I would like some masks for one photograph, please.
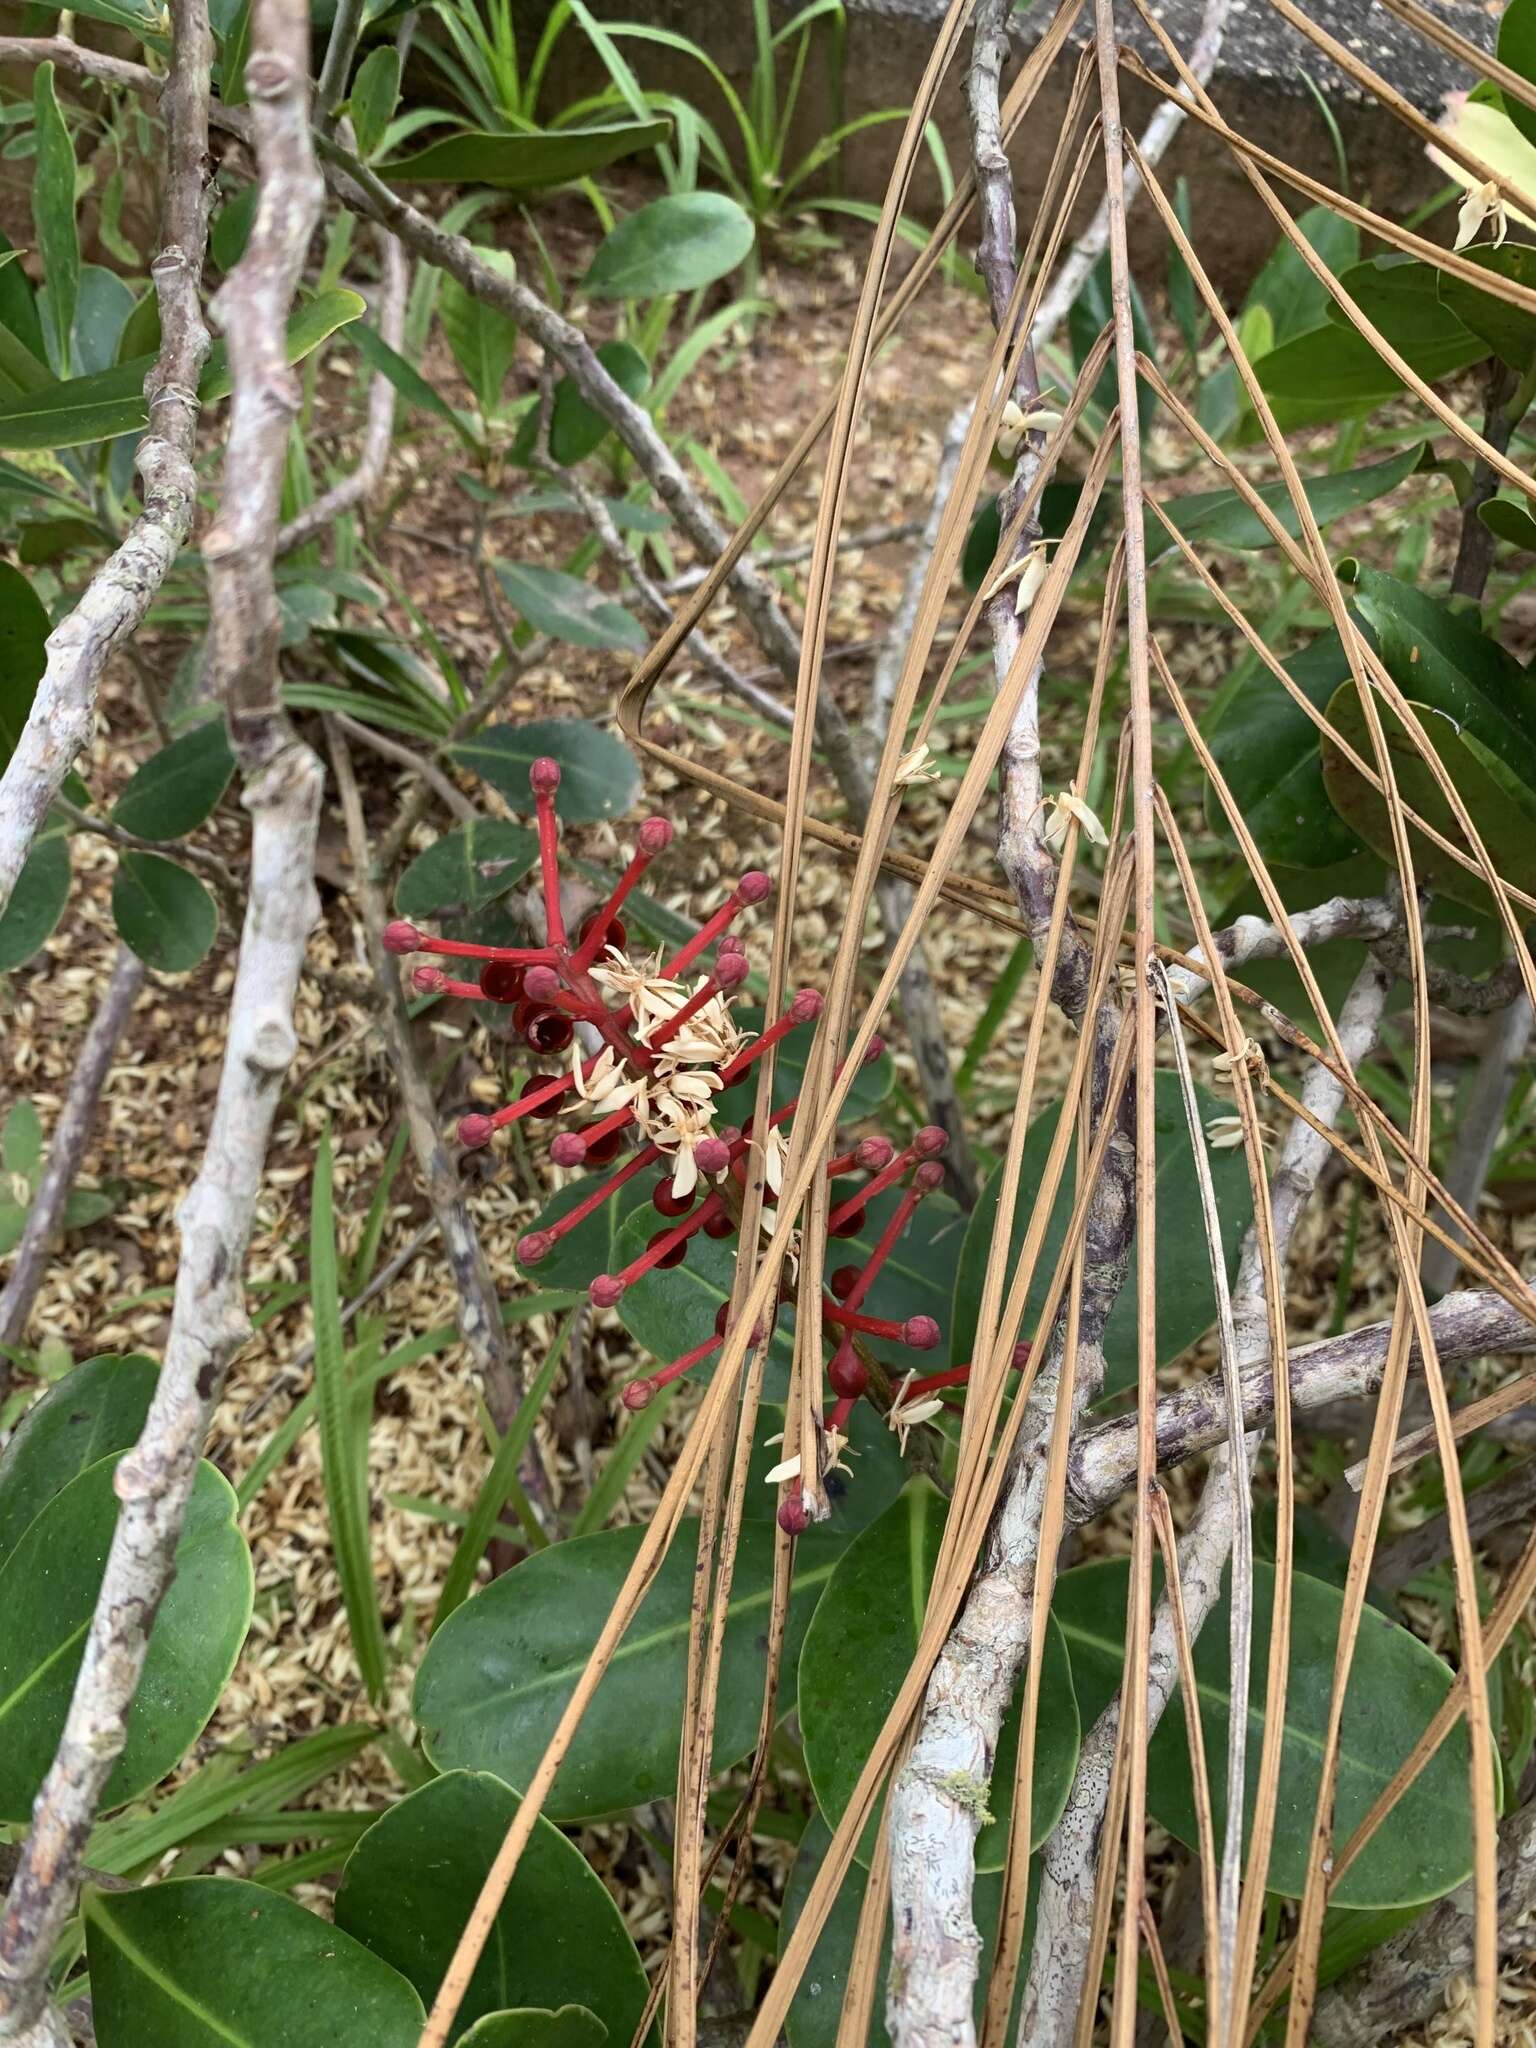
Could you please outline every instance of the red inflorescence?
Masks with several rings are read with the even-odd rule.
[[[532,1267],[641,1172],[660,1169],[650,1199],[663,1225],[622,1271],[588,1275],[588,1298],[609,1309],[645,1274],[684,1262],[697,1239],[734,1236],[754,1146],[770,1206],[777,1200],[784,1127],[794,1116],[793,1100],[772,1114],[763,1146],[745,1129],[714,1122],[714,1097],[744,1077],[769,1048],[821,1016],[823,997],[807,987],[754,1039],[736,1026],[729,1005],[750,974],[746,948],[732,921],[771,892],[767,874],[749,871],[695,935],[663,962],[629,958],[621,909],[649,866],[672,843],[673,827],[659,816],[641,823],[633,855],[607,900],[568,937],[563,916],[555,801],[561,778],[558,763],[542,758],[531,765],[546,937],[539,947],[496,947],[432,937],[400,918],[381,934],[387,952],[469,963],[478,980],[459,980],[433,960],[415,965],[411,980],[422,993],[460,996],[509,1006],[513,1029],[542,1061],[564,1070],[532,1073],[513,1102],[462,1117],[457,1134],[467,1149],[488,1146],[498,1130],[523,1119],[582,1118],[553,1135],[549,1157],[561,1168],[606,1168],[629,1146],[628,1157],[569,1209],[519,1240],[518,1263]],[[826,1163],[827,1181],[840,1183],[826,1225],[832,1239],[864,1239],[871,1201],[904,1182],[894,1208],[873,1243],[830,1273],[823,1305],[827,1381],[835,1399],[823,1419],[823,1436],[838,1443],[853,1404],[900,1369],[874,1373],[869,1341],[932,1352],[943,1335],[931,1315],[879,1316],[862,1306],[923,1196],[942,1184],[945,1132],[928,1125],[900,1149],[885,1135],[868,1136]],[[720,1349],[727,1335],[727,1309],[722,1306],[712,1338],[622,1388],[623,1405],[635,1411]],[[970,1368],[958,1367],[920,1381],[908,1372],[897,1397],[900,1403],[964,1383]],[[798,1477],[780,1498],[779,1521],[793,1535],[809,1526],[810,1510]],[[878,1056],[878,1038],[863,1057]]]

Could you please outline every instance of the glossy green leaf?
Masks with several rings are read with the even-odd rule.
[[[150,967],[163,972],[186,972],[206,957],[218,932],[218,907],[204,884],[192,872],[161,856],[134,849],[121,850],[112,890],[112,908],[119,935]]]
[[[155,359],[149,355],[85,377],[68,379],[0,406],[0,448],[59,451],[143,430],[148,420],[142,385]],[[300,361],[340,328],[365,311],[365,301],[355,292],[337,289],[316,295],[296,312],[287,326],[289,361]],[[227,351],[222,341],[214,346],[200,382],[199,397],[205,406],[227,397],[231,388]]]
[[[401,186],[433,183],[488,186],[505,190],[536,191],[576,180],[666,140],[671,124],[665,119],[636,121],[591,128],[532,133],[465,131],[436,141],[415,154],[376,166],[381,177]]]
[[[633,1561],[644,1531],[630,1526],[564,1542],[533,1555],[476,1593],[434,1636],[418,1673],[413,1705],[427,1754],[439,1769],[489,1770],[513,1785],[528,1782],[584,1667]],[[546,1806],[552,1820],[575,1820],[619,1811],[675,1792],[697,1534],[692,1521],[683,1524],[581,1723]],[[720,1771],[747,1753],[756,1741],[765,1671],[765,1631],[772,1595],[772,1528],[754,1521],[744,1525],[733,1584],[718,1698],[713,1767]],[[793,1668],[810,1614],[828,1579],[840,1544],[814,1534],[799,1540],[784,1655],[786,1669]]]
[[[1525,782],[1507,758],[1487,747],[1469,728],[1459,727],[1450,715],[1422,702],[1412,706],[1429,740],[1473,820],[1495,870],[1512,886],[1536,890],[1536,782]],[[1465,836],[1412,736],[1389,705],[1379,701],[1379,715],[1401,801],[1455,844],[1466,846]],[[1385,801],[1327,737],[1321,745],[1325,789],[1339,814],[1382,858],[1392,861],[1396,854]],[[1490,909],[1493,896],[1475,872],[1469,872],[1415,827],[1407,828],[1416,882],[1472,909]],[[1330,723],[1364,761],[1375,763],[1375,749],[1357,689],[1350,683],[1341,686],[1329,706]]]
[[[563,775],[556,797],[556,813],[569,824],[584,823],[621,816],[637,801],[641,783],[639,768],[626,744],[607,729],[583,720],[547,719],[516,726],[495,725],[450,750],[455,762],[491,783],[516,811],[532,814],[535,806],[527,778],[533,760],[546,756],[559,762]]]
[[[21,253],[0,230],[0,342],[15,345],[32,381],[23,380],[17,388],[30,389],[52,381],[45,360],[46,348],[35,293],[22,264],[17,260]],[[10,366],[6,353],[0,350],[0,387]]]
[[[518,1795],[496,1776],[455,1771],[424,1786],[390,1809],[362,1836],[347,1862],[335,1907],[336,1923],[397,1969],[428,2001],[434,1996],[520,1801]],[[577,1996],[617,2043],[631,2040],[646,2003],[647,1979],[617,1906],[578,1848],[541,1815],[521,1859],[458,2014],[461,2027],[509,2007],[557,2007]]]
[[[1486,341],[1504,362],[1521,375],[1536,361],[1536,316],[1457,277],[1441,271],[1439,275],[1439,297],[1471,331]],[[1481,246],[1462,251],[1465,258],[1482,269],[1531,289],[1536,286],[1536,246],[1511,243],[1498,247]]]
[[[503,385],[516,355],[518,329],[508,315],[467,291],[455,278],[444,277],[438,299],[439,316],[454,359],[466,379],[483,414],[492,415],[500,401]],[[515,279],[517,264],[510,252],[490,247],[476,251],[484,264],[509,279]]]
[[[108,1456],[82,1471],[36,1514],[0,1567],[0,1818],[23,1821],[58,1744],[117,1519],[118,1503],[112,1486],[118,1459]],[[145,1792],[174,1767],[196,1740],[218,1702],[249,1624],[253,1591],[250,1557],[235,1522],[235,1495],[217,1470],[203,1462],[198,1469],[177,1549],[174,1578],[156,1617],[124,1749],[108,1781],[102,1804],[109,1809]]]
[[[135,305],[134,293],[119,275],[99,265],[87,264],[81,270],[73,332],[72,362],[76,371],[83,374],[109,368],[117,359],[120,339]]]
[[[142,838],[166,842],[185,836],[211,816],[224,794],[235,768],[223,718],[208,719],[169,743],[137,769],[113,807],[113,822]]]
[[[598,587],[559,570],[540,565],[496,561],[494,570],[508,600],[528,625],[557,639],[588,648],[640,653],[649,645],[647,632],[622,606]]]
[[[567,2004],[555,2010],[527,2007],[489,2013],[458,2039],[457,2048],[602,2048],[609,2031],[585,2005]]]
[[[1496,639],[1483,631],[1477,614],[1381,572],[1356,565],[1353,581],[1355,604],[1376,635],[1382,661],[1406,697],[1432,705],[1506,759],[1526,783],[1536,786],[1536,680]]]
[[[8,904],[0,915],[0,973],[8,972],[25,963],[41,948],[58,923],[67,903],[71,873],[68,838],[55,831],[37,839],[19,875]]]
[[[915,1477],[890,1509],[852,1541],[839,1561],[807,1632],[798,1669],[798,1709],[807,1768],[821,1811],[833,1826],[840,1820],[915,1655],[942,1536],[946,1503],[930,1480]],[[1079,1748],[1078,1714],[1066,1649],[1053,1621],[1048,1632],[1042,1680],[1030,1810],[1031,1848],[1043,1841],[1058,1820],[1070,1790]],[[1018,1755],[1023,1678],[1005,1720],[989,1780],[976,1782],[965,1794],[987,1818],[975,1843],[978,1870],[1000,1870],[1005,1859]],[[860,1861],[871,1860],[878,1822],[873,1816],[859,1848]]]
[[[380,146],[399,97],[401,69],[400,53],[392,44],[384,43],[370,51],[359,67],[351,88],[349,108],[358,153],[366,162]]]
[[[563,468],[575,465],[594,453],[611,431],[611,422],[587,403],[572,378],[563,376],[555,386],[549,428],[549,446],[552,459]],[[630,342],[619,340],[603,344],[597,351],[597,360],[628,396],[638,400],[648,388],[650,373],[646,359]]]
[[[46,642],[50,629],[48,614],[27,576],[11,564],[0,562],[0,770],[11,757],[29,715],[37,687],[46,665]]]
[[[1344,1708],[1334,1838],[1341,1846],[1411,1750],[1452,1686],[1452,1672],[1429,1649],[1374,1608],[1364,1609]],[[1461,1721],[1401,1799],[1331,1897],[1338,1906],[1378,1908],[1428,1901],[1455,1887],[1471,1869],[1471,1830],[1466,1727]],[[1290,1657],[1275,1839],[1266,1888],[1288,1897],[1299,1896],[1304,1881],[1330,1698],[1342,1599],[1338,1589],[1298,1573],[1292,1583]],[[1051,1608],[1066,1635],[1083,1723],[1089,1726],[1121,1684],[1128,1564],[1118,1559],[1084,1565],[1060,1576]],[[1200,1632],[1194,1654],[1217,1840],[1224,1826],[1229,1680],[1228,1613],[1225,1597]],[[1197,1832],[1182,1702],[1175,1696],[1150,1744],[1147,1778],[1149,1812],[1175,1836],[1193,1847]],[[1274,1583],[1273,1567],[1256,1562],[1246,1801],[1250,1821],[1256,1795]]]
[[[1160,1071],[1154,1085],[1157,1162],[1157,1361],[1169,1363],[1197,1340],[1215,1319],[1215,1306],[1185,1110],[1176,1075]],[[1002,1174],[1000,1166],[989,1178],[969,1224],[958,1273],[952,1324],[951,1355],[956,1364],[970,1359]],[[1244,1156],[1239,1149],[1212,1154],[1211,1167],[1230,1277],[1251,1215],[1251,1193]],[[1105,1331],[1106,1393],[1134,1384],[1138,1353],[1134,1249],[1127,1277]],[[1021,1335],[1032,1342],[1074,1202],[1074,1139],[1030,1289]],[[1042,1177],[1059,1110],[1054,1104],[1034,1118],[1027,1136],[1005,1285],[1011,1277]],[[1231,1112],[1231,1102],[1196,1087],[1202,1121]]]
[[[650,1199],[656,1176],[641,1171],[556,1241],[544,1259],[524,1272],[531,1284],[550,1289],[585,1289],[595,1273],[616,1270],[615,1237],[625,1217],[637,1208],[654,1217]],[[543,1231],[578,1206],[610,1179],[617,1166],[579,1176],[551,1194],[530,1230]]]
[[[404,1978],[343,1931],[266,1887],[226,1877],[175,1880],[126,1892],[87,1889],[83,1905],[95,2032],[99,2048],[322,2048],[353,2042],[371,2048],[415,2048],[425,2017],[422,2000]]]
[[[76,309],[80,285],[81,261],[76,216],[76,165],[72,139],[55,91],[55,66],[47,61],[35,70],[33,97],[35,160],[31,182],[33,220],[48,289],[40,304],[50,365],[61,378],[70,374]]]
[[[1501,61],[1529,83],[1536,83],[1536,4],[1531,0],[1508,0],[1499,21],[1497,55]],[[1528,142],[1536,145],[1536,110],[1527,107],[1512,94],[1504,94],[1501,101],[1505,112]]]
[[[459,916],[482,909],[518,884],[538,859],[537,834],[529,829],[497,819],[476,818],[441,837],[413,859],[398,883],[394,903],[399,914],[412,918],[438,918]]]
[[[1323,319],[1332,300],[1326,286],[1315,275],[1288,237],[1281,235],[1250,287],[1243,303],[1243,313],[1261,306],[1268,314],[1276,347]],[[1302,211],[1293,224],[1337,276],[1359,262],[1360,230],[1329,207],[1319,205]]]
[[[368,365],[387,379],[407,402],[434,414],[450,425],[466,445],[474,449],[478,444],[469,423],[416,368],[397,352],[366,322],[360,320],[351,327],[349,336]]]
[[[28,1183],[29,1192],[34,1189],[41,1170],[43,1154],[43,1127],[35,1104],[28,1097],[21,1097],[11,1106],[0,1129],[0,1162],[7,1174],[20,1177]]]
[[[244,252],[255,217],[260,193],[259,185],[253,182],[239,188],[233,195],[226,197],[215,215],[210,232],[210,252],[219,270],[227,275],[237,264]]]
[[[1196,548],[1223,547],[1248,550],[1276,545],[1268,529],[1235,489],[1191,493],[1164,500],[1163,509]],[[1328,473],[1303,479],[1303,491],[1320,527],[1389,494],[1415,472],[1426,452],[1424,444],[1413,444],[1395,456],[1349,471]],[[1300,520],[1283,481],[1259,486],[1258,494],[1293,540],[1301,535]],[[1146,516],[1146,543],[1150,560],[1177,550],[1157,515],[1149,510]]]
[[[130,32],[157,49],[165,48],[164,21],[158,10],[151,5],[137,6],[131,0],[81,0],[70,11]],[[51,0],[46,0],[47,12],[63,11],[54,7]]]
[[[791,2048],[837,2048],[840,2021],[868,1878],[866,1867],[854,1862],[839,1889],[790,2006],[784,2027]],[[783,1954],[821,1868],[832,1836],[821,1814],[815,1812],[804,1830],[791,1871],[780,1921],[779,1954]],[[972,1912],[981,1943],[976,1982],[976,2017],[979,2025],[990,1975],[1001,1905],[1002,1877],[999,1873],[978,1873],[972,1893]],[[1031,1947],[1039,1868],[1039,1855],[1032,1859],[1022,1946],[1026,1964]],[[867,2048],[891,2048],[884,2018],[885,1998],[877,1988]],[[882,1944],[877,1983],[881,1988],[890,1981],[891,1914],[882,1914]],[[1019,1971],[1011,2038],[1028,1975],[1027,1967]]]
[[[251,29],[251,0],[241,0],[231,11],[226,28],[215,26],[219,36],[219,99],[224,106],[233,107],[249,104],[245,81],[245,68],[249,52]]]
[[[1358,852],[1361,841],[1330,803],[1323,782],[1319,729],[1267,669],[1256,669],[1224,703],[1206,733],[1214,757],[1246,824],[1267,862],[1310,869],[1328,867]],[[1350,670],[1339,636],[1332,630],[1284,661],[1291,680],[1321,712]],[[1212,828],[1233,845],[1236,837],[1213,790],[1207,795],[1207,816]]]
[[[1256,365],[1257,377],[1284,430],[1362,413],[1405,388],[1400,377],[1335,307],[1328,318],[1276,348]],[[1353,267],[1341,279],[1364,313],[1422,378],[1433,383],[1487,357],[1490,346],[1470,330],[1437,295],[1438,273],[1429,265],[1390,256]]]
[[[1478,507],[1478,518],[1497,538],[1528,552],[1536,552],[1536,520],[1522,502],[1496,496]]]
[[[665,195],[620,220],[602,242],[583,280],[583,289],[592,297],[608,299],[652,298],[667,293],[695,290],[723,278],[747,258],[756,237],[751,216],[735,201],[719,193],[697,191]]]
[[[83,1470],[137,1442],[158,1380],[155,1361],[140,1355],[103,1355],[83,1363],[64,1376],[28,1411],[0,1458],[0,1565],[6,1559],[38,1514]]]

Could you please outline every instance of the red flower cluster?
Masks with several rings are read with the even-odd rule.
[[[416,988],[511,1006],[515,1030],[538,1055],[572,1054],[568,1071],[533,1073],[513,1103],[461,1119],[458,1136],[467,1147],[485,1146],[497,1129],[523,1119],[551,1119],[574,1110],[595,1120],[554,1135],[549,1155],[559,1167],[607,1167],[638,1138],[628,1157],[563,1216],[520,1239],[518,1261],[530,1267],[638,1174],[660,1166],[650,1199],[664,1224],[622,1271],[592,1275],[588,1292],[595,1306],[609,1308],[645,1273],[681,1263],[698,1234],[723,1239],[737,1233],[753,1129],[714,1122],[715,1097],[745,1076],[767,1049],[820,1016],[824,1000],[815,989],[801,989],[780,1016],[751,1040],[733,1020],[729,1004],[749,974],[744,944],[730,928],[742,910],[764,901],[772,885],[765,873],[748,872],[696,934],[664,961],[635,961],[625,951],[624,902],[674,835],[666,819],[650,817],[639,827],[635,852],[606,903],[569,935],[562,914],[555,802],[560,766],[542,758],[532,763],[546,937],[542,947],[499,948],[431,937],[406,920],[393,921],[382,934],[386,950],[480,963],[477,981],[458,980],[433,963],[413,969]],[[822,1308],[832,1402],[823,1419],[822,1456],[835,1463],[851,1409],[874,1385],[889,1399],[889,1373],[869,1349],[870,1340],[926,1353],[940,1343],[940,1326],[927,1314],[896,1321],[867,1313],[866,1298],[924,1195],[942,1183],[943,1130],[929,1125],[900,1150],[885,1136],[867,1137],[827,1165],[828,1180],[860,1182],[830,1208],[829,1236],[853,1240],[865,1229],[870,1201],[905,1180],[900,1199],[863,1260],[831,1271]],[[728,1305],[722,1305],[713,1337],[623,1388],[624,1405],[637,1410],[723,1344]],[[889,1418],[903,1429],[935,1412],[939,1390],[964,1383],[968,1367],[901,1383]],[[792,1101],[773,1114],[761,1144],[766,1182],[765,1227],[771,1228]],[[798,1533],[809,1519],[795,1476],[778,1511],[784,1527]],[[690,989],[685,979],[713,946],[714,956]],[[794,1300],[789,1279],[778,1305]]]

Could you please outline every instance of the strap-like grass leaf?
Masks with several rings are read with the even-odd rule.
[[[351,1853],[336,1900],[336,1923],[401,1972],[428,1999],[435,1993],[486,1875],[520,1803],[517,1794],[493,1775],[454,1772],[412,1793],[375,1822]],[[634,1945],[606,1888],[574,1844],[541,1816],[520,1861],[458,2015],[459,2027],[510,2007],[558,2007],[576,1998],[601,2020],[613,2042],[629,2043],[646,2002],[646,1978]]]
[[[537,191],[587,176],[613,162],[665,142],[671,123],[661,118],[589,128],[532,133],[466,131],[439,140],[410,156],[377,165],[378,173],[393,184],[410,185],[433,183],[487,186],[503,190]]]

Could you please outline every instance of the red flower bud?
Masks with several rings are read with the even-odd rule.
[[[913,1175],[912,1186],[922,1192],[930,1192],[940,1187],[944,1179],[944,1169],[937,1160],[926,1160],[917,1167]]]
[[[777,1511],[778,1524],[788,1535],[797,1536],[804,1533],[810,1526],[811,1516],[802,1494],[798,1489],[787,1495],[781,1502]]]
[[[764,900],[771,891],[771,878],[764,871],[750,871],[738,880],[735,893],[743,904],[754,905]]]
[[[927,1125],[918,1130],[914,1136],[911,1149],[919,1158],[931,1158],[943,1152],[947,1146],[948,1136],[942,1128],[935,1125]]]
[[[621,1391],[621,1400],[626,1409],[633,1412],[641,1410],[649,1405],[656,1391],[653,1381],[646,1377],[639,1377],[625,1384]]]
[[[588,1286],[589,1298],[595,1307],[604,1309],[613,1307],[621,1297],[624,1291],[623,1283],[614,1276],[606,1273],[595,1276]]]
[[[870,1372],[846,1339],[837,1346],[828,1367],[828,1380],[834,1391],[843,1399],[858,1399],[867,1391]]]
[[[730,1163],[730,1146],[722,1136],[711,1136],[701,1140],[694,1148],[695,1161],[700,1171],[710,1175],[717,1175],[725,1171]]]
[[[552,1163],[563,1168],[571,1168],[581,1165],[586,1158],[587,1148],[585,1139],[577,1132],[559,1132],[553,1139],[550,1151]]]
[[[668,849],[674,836],[674,827],[668,820],[659,816],[650,816],[640,824],[636,837],[637,849],[649,858],[654,858]]]
[[[935,1348],[941,1340],[940,1327],[934,1318],[925,1314],[918,1314],[907,1319],[902,1327],[902,1342],[914,1349],[927,1351]]]
[[[534,760],[530,767],[529,776],[530,788],[536,796],[552,796],[560,786],[562,774],[559,764],[550,757],[541,757]]]
[[[858,1165],[868,1171],[877,1172],[889,1164],[894,1155],[894,1147],[891,1140],[881,1134],[862,1140],[856,1149],[855,1157]]]
[[[797,992],[788,1008],[796,1023],[804,1023],[819,1017],[824,1007],[824,998],[819,990],[811,988],[803,988]]]
[[[734,951],[727,953],[722,951],[717,957],[713,978],[717,986],[723,990],[733,989],[746,980],[750,972],[749,964],[745,953]]]
[[[443,970],[428,964],[420,964],[412,970],[412,980],[415,987],[420,993],[434,993],[440,990],[448,980]]]
[[[407,920],[396,919],[386,925],[381,936],[383,946],[387,952],[397,955],[406,955],[420,949],[421,935],[417,927]]]
[[[538,963],[528,968],[524,974],[524,991],[529,1000],[544,1005],[553,1004],[562,992],[560,978],[553,968],[543,963]]]
[[[515,1255],[519,1264],[526,1266],[536,1265],[546,1258],[553,1247],[555,1241],[551,1233],[544,1231],[534,1231],[525,1234],[520,1238],[515,1249]]]
[[[494,1125],[490,1116],[480,1112],[472,1112],[461,1118],[458,1127],[458,1136],[461,1144],[470,1149],[478,1149],[489,1143],[494,1131]]]
[[[870,1040],[864,1051],[861,1064],[871,1065],[882,1056],[885,1051],[885,1041],[876,1033]]]
[[[728,932],[721,939],[717,948],[717,960],[732,954],[744,954],[746,949],[744,940],[739,933]]]

